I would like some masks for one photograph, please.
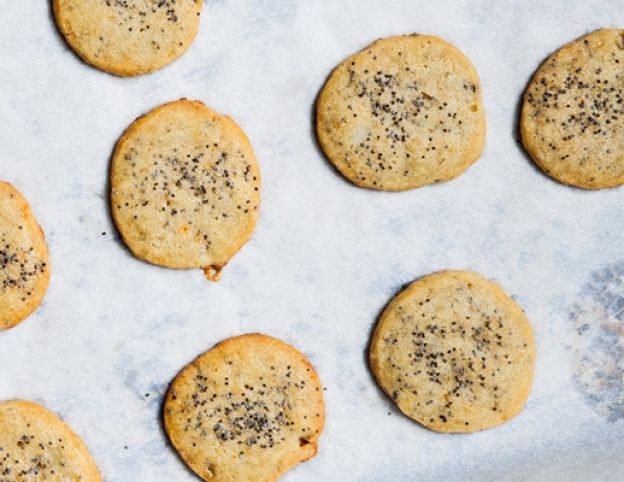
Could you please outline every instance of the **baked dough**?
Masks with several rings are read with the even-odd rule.
[[[525,92],[521,120],[521,133],[524,146],[537,165],[547,174],[560,182],[585,189],[598,189],[618,186],[624,183],[624,30],[605,29],[593,32],[565,46],[550,56],[538,69]]]
[[[495,284],[474,273],[458,271],[445,271],[423,277],[411,285],[392,300],[382,314],[373,335],[370,350],[370,364],[375,377],[382,388],[406,415],[433,430],[441,432],[471,432],[496,426],[519,414],[531,390],[535,358],[535,349],[531,326],[522,309]]]
[[[101,480],[97,467],[81,439],[60,419],[54,414],[36,403],[19,400],[0,402],[0,481],[5,482],[32,482],[39,481],[62,482],[100,482]]]
[[[196,359],[182,370],[173,382],[166,397],[164,412],[165,428],[173,445],[186,463],[204,480],[214,482],[235,482],[244,481],[265,482],[274,481],[293,466],[316,455],[318,439],[324,424],[324,406],[321,383],[314,369],[303,355],[293,347],[277,339],[258,334],[250,334],[236,337],[224,341]]]
[[[56,23],[70,46],[84,61],[104,71],[121,76],[132,76],[148,73],[162,68],[181,56],[190,46],[196,35],[199,26],[200,14],[203,4],[203,0],[53,0],[53,6]]]
[[[319,97],[317,105],[317,134],[321,147],[329,159],[345,177],[360,187],[393,191],[405,190],[452,179],[459,175],[480,157],[485,138],[485,114],[481,99],[481,89],[477,73],[467,57],[455,47],[437,37],[421,35],[391,37],[379,40],[340,64],[330,76]]]
[[[113,155],[111,174],[111,199],[113,216],[125,243],[136,256],[153,264],[180,269],[203,268],[208,279],[217,280],[221,270],[231,258],[250,238],[256,224],[260,199],[260,175],[251,145],[242,130],[228,117],[220,115],[199,102],[183,99],[160,106],[135,121],[120,138]]]
[[[48,251],[42,230],[35,218],[25,198],[9,183],[0,181],[0,330],[13,327],[28,317],[41,303],[48,287],[50,272]]]

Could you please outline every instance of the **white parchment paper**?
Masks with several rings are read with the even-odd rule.
[[[624,480],[623,327],[620,312],[624,305],[624,190],[588,192],[562,186],[539,173],[517,143],[518,104],[524,87],[540,62],[559,46],[597,27],[624,27],[624,11],[620,1],[284,0],[207,0],[198,37],[186,55],[159,73],[132,79],[119,79],[86,66],[69,50],[55,29],[48,0],[0,1],[0,178],[14,183],[30,201],[50,243],[53,275],[43,306],[21,326],[0,335],[0,399],[23,398],[39,401],[65,418],[85,440],[107,481],[197,481],[169,446],[160,424],[162,399],[170,380],[184,364],[225,337],[256,330],[284,339],[308,354],[326,386],[327,423],[317,457],[286,474],[284,481],[539,480]],[[313,103],[329,72],[338,63],[380,36],[416,32],[438,35],[455,44],[473,60],[482,81],[488,124],[487,146],[481,159],[456,181],[403,193],[380,193],[357,188],[342,179],[319,152],[313,133]],[[526,310],[537,336],[538,358],[534,388],[526,408],[517,418],[498,428],[470,435],[443,435],[430,432],[400,414],[374,384],[365,360],[371,330],[381,309],[402,286],[427,273],[447,268],[476,270],[502,284]],[[120,241],[109,214],[107,179],[111,152],[118,137],[133,119],[161,103],[187,96],[234,117],[252,139],[263,176],[261,219],[253,239],[227,266],[218,284],[207,282],[200,271],[180,272],[151,266],[132,257]]]

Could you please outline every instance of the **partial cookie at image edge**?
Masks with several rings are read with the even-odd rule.
[[[322,387],[318,374],[305,355],[293,346],[279,339],[258,333],[252,333],[231,337],[218,343],[182,368],[170,384],[163,408],[164,427],[169,439],[181,458],[198,476],[207,481],[253,480],[261,469],[263,477],[256,480],[264,482],[275,481],[293,467],[314,457],[318,449],[318,440],[325,425],[325,412]],[[190,413],[180,412],[185,406],[192,410],[190,400],[194,400],[193,406],[209,407],[218,401],[219,382],[215,379],[224,369],[226,373],[224,388],[231,391],[228,403],[234,403],[233,409],[221,410],[220,423],[210,427],[217,435],[215,441],[209,436],[194,439],[192,431],[180,431],[179,417],[195,417]],[[274,395],[279,399],[279,394],[269,382],[284,367],[288,372],[282,382],[293,386],[298,390],[311,391],[307,398],[283,399],[279,414],[276,419],[272,405],[261,402],[264,396],[269,402]],[[254,421],[250,425],[238,416],[231,420],[237,413],[238,385],[245,381],[244,390],[249,391],[244,403],[249,406],[246,410],[256,407],[264,408],[262,419],[267,418],[260,425],[256,425],[257,417],[246,412]],[[240,450],[245,451],[245,461],[236,461],[230,457],[226,444],[236,437],[244,436],[249,428],[254,436],[251,444],[249,440],[238,448],[234,446],[236,454]],[[281,424],[293,417],[293,409],[297,414],[287,427],[296,424],[296,433],[284,432],[279,443],[279,427],[273,425],[276,421]],[[196,446],[216,444],[213,451],[203,456],[210,464],[197,462]],[[191,382],[196,383],[201,393],[189,397],[188,386]],[[311,424],[308,435],[299,432],[300,424],[306,420]],[[298,441],[292,449],[279,445],[292,442],[293,435]],[[258,458],[258,445],[265,450],[263,457]],[[246,385],[256,378],[262,386]],[[228,435],[230,423],[237,434]],[[303,374],[307,380],[297,381],[297,376]],[[240,360],[248,364],[242,367],[236,367]],[[240,470],[247,474],[244,479],[240,478]],[[267,441],[265,432],[274,434]],[[284,398],[289,389],[284,387]],[[265,364],[270,357],[271,366]],[[206,407],[202,413],[210,413]],[[274,455],[271,450],[280,450]],[[275,436],[275,449],[272,441]],[[235,466],[227,467],[231,462]]]
[[[21,244],[27,241],[27,246],[12,245],[7,238],[4,245],[0,247],[0,274],[4,274],[3,282],[6,286],[0,285],[0,330],[13,328],[25,320],[39,308],[44,298],[48,288],[50,276],[50,261],[48,248],[43,230],[36,219],[26,198],[11,184],[0,180],[0,219],[5,218],[6,231],[1,235],[6,236],[11,235],[10,228],[15,233],[19,234]],[[19,262],[20,272],[18,277],[13,276],[10,272]],[[6,211],[2,211],[2,202],[7,203]],[[21,239],[23,233],[27,239]]]

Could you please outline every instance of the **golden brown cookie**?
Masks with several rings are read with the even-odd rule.
[[[203,0],[53,0],[53,6],[56,23],[70,46],[84,61],[102,70],[121,76],[132,76],[148,73],[164,67],[182,55],[191,45],[199,27],[200,14],[203,4]]]
[[[537,165],[548,175],[563,183],[586,189],[597,189],[613,187],[624,183],[624,77],[622,71],[624,64],[624,30],[606,29],[593,32],[565,46],[550,56],[538,69],[525,92],[521,118],[521,133],[524,146]]]
[[[242,130],[228,117],[220,115],[199,102],[184,99],[159,106],[134,122],[121,137],[114,152],[111,171],[111,197],[113,217],[126,244],[136,256],[153,264],[180,269],[203,268],[208,279],[217,280],[223,267],[251,236],[258,218],[260,175],[251,145]]]
[[[479,78],[468,58],[456,48],[439,38],[425,35],[391,37],[379,40],[346,60],[335,69],[324,86],[317,103],[317,135],[322,148],[329,159],[345,177],[360,187],[393,191],[405,190],[452,179],[459,175],[480,157],[485,138],[485,115],[481,99]]]
[[[13,327],[28,317],[41,303],[47,289],[50,274],[48,250],[45,241],[43,232],[36,220],[26,200],[11,184],[0,181],[0,330]]]
[[[100,482],[101,480],[97,467],[81,439],[56,415],[39,405],[30,401],[13,400],[0,403],[0,480],[4,482],[29,482],[39,481],[62,482]]]
[[[404,414],[433,430],[441,432],[471,432],[496,426],[517,415],[522,409],[531,389],[535,359],[535,349],[531,326],[522,309],[495,284],[474,273],[458,271],[444,271],[421,278],[395,297],[386,308],[380,318],[372,338],[369,355],[371,368],[380,386],[392,399]]]
[[[204,480],[214,482],[234,482],[243,481],[266,482],[275,481],[285,472],[300,462],[308,460],[316,454],[318,440],[324,424],[324,405],[320,380],[305,356],[293,347],[277,339],[259,334],[249,334],[231,338],[222,342],[186,366],[171,384],[164,406],[164,423],[171,442],[185,462]]]

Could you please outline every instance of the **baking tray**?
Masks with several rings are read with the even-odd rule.
[[[540,62],[561,45],[596,28],[624,26],[624,15],[619,1],[207,0],[198,37],[186,55],[159,73],[123,80],[85,66],[67,47],[54,26],[48,0],[4,1],[0,15],[0,177],[15,184],[26,195],[48,236],[52,265],[51,285],[42,307],[22,325],[0,335],[0,399],[19,397],[39,401],[63,416],[85,440],[107,481],[196,481],[168,444],[160,422],[162,399],[170,380],[184,364],[226,336],[261,331],[293,343],[310,357],[326,387],[327,422],[317,457],[286,474],[284,481],[539,480],[624,480],[624,350],[622,312],[624,301],[623,189],[588,192],[560,185],[539,173],[518,143],[517,120],[522,91]],[[312,123],[315,98],[334,65],[380,36],[416,32],[436,34],[458,46],[474,63],[481,77],[488,124],[487,144],[481,160],[453,182],[400,193],[375,192],[352,187],[328,164],[316,144]],[[475,270],[499,282],[523,306],[535,330],[538,353],[534,388],[522,414],[498,428],[469,435],[442,435],[427,430],[401,415],[375,384],[365,362],[369,336],[380,310],[401,287],[421,275],[447,268]],[[113,145],[130,121],[161,103],[182,97],[198,99],[236,119],[252,140],[263,174],[261,218],[253,238],[225,269],[219,283],[207,282],[200,271],[174,271],[151,266],[132,257],[119,239],[108,210],[108,171]]]

